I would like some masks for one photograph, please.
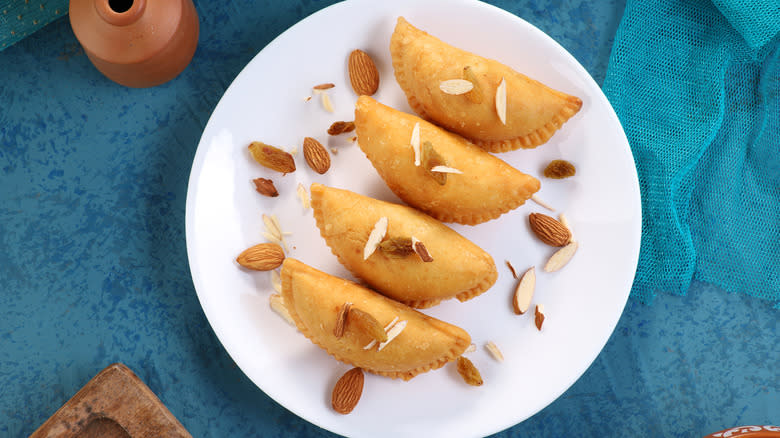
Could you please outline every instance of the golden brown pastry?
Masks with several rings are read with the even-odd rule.
[[[467,332],[460,328],[428,316],[352,282],[326,274],[292,258],[286,258],[281,270],[282,292],[285,304],[297,327],[306,337],[338,360],[380,375],[408,380],[419,374],[438,368],[460,356],[470,344],[471,340]],[[358,324],[348,316],[341,336],[337,337],[334,331],[339,320],[342,307],[346,303],[351,303],[351,307],[369,314],[385,327],[395,320],[395,325],[404,329],[385,344],[378,343]]]
[[[539,189],[540,184],[537,179],[523,173],[457,135],[448,132],[415,116],[401,112],[379,103],[367,96],[361,96],[356,103],[355,122],[359,145],[379,174],[395,194],[407,203],[442,221],[473,225],[493,219],[521,205]],[[412,138],[415,125],[419,125],[419,137],[420,151],[416,155],[412,143]],[[458,170],[463,174],[430,171],[437,165],[443,165]]]
[[[406,95],[410,106],[423,117],[462,135],[488,151],[499,152],[523,148],[532,148],[544,143],[570,118],[579,111],[582,105],[581,99],[550,88],[498,62],[453,47],[409,24],[403,17],[399,17],[391,41],[390,48],[396,79]],[[442,81],[464,79],[475,85],[473,90],[463,94],[448,94],[440,89]],[[505,79],[506,93],[505,122],[500,121],[497,109],[496,90]]]
[[[476,245],[438,221],[414,209],[401,205],[381,201],[344,190],[332,188],[316,183],[311,185],[311,202],[316,222],[325,241],[344,266],[380,293],[413,307],[426,308],[437,304],[442,300],[453,298],[466,301],[488,290],[497,280],[497,271],[492,257]],[[374,227],[381,218],[386,218],[387,228],[381,244],[366,258],[364,250]],[[427,262],[409,246],[412,237],[423,244],[433,261]]]

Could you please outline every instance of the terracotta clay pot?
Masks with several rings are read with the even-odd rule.
[[[70,23],[76,36],[91,61],[99,71],[115,82],[130,87],[149,87],[161,84],[174,78],[189,64],[196,50],[199,32],[199,25],[197,13],[191,0],[71,0],[69,8]]]

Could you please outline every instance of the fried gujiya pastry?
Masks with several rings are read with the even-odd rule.
[[[570,118],[578,112],[582,105],[581,99],[550,88],[496,61],[473,54],[449,45],[408,23],[403,17],[399,17],[391,39],[390,50],[396,78],[413,110],[423,117],[465,137],[489,152],[500,152],[524,148],[532,148],[544,143]],[[446,92],[442,82],[460,80],[470,82],[471,89],[466,93],[463,88]],[[504,93],[499,90],[503,80]],[[503,120],[501,116],[504,95]]]
[[[442,221],[473,225],[493,219],[521,205],[541,188],[538,180],[517,170],[502,160],[488,153],[459,136],[444,130],[413,115],[401,112],[382,104],[367,96],[362,96],[356,101],[355,122],[359,146],[392,191],[406,203]]]
[[[341,263],[356,276],[364,280],[379,293],[413,307],[426,308],[450,298],[466,301],[488,290],[497,280],[497,270],[492,257],[475,244],[433,218],[407,206],[381,201],[345,190],[332,188],[316,183],[311,185],[311,203],[317,225],[323,238]],[[371,253],[366,256],[366,245],[377,223],[384,221],[386,230]],[[424,248],[422,255],[416,251],[420,243]]]
[[[375,374],[408,380],[419,374],[438,368],[460,356],[471,343],[470,336],[463,329],[428,316],[352,282],[322,272],[292,258],[288,258],[283,262],[281,273],[283,300],[298,329],[310,340],[336,359]],[[385,329],[386,342],[378,342],[358,316],[371,319]],[[363,315],[356,315],[356,308]],[[345,313],[344,308],[350,309]]]

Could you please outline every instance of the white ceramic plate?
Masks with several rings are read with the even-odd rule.
[[[306,420],[338,434],[380,437],[445,436],[477,436],[493,433],[521,422],[554,401],[582,375],[604,346],[619,319],[631,287],[638,257],[641,218],[638,182],[630,150],[618,120],[603,93],[581,65],[551,38],[521,19],[492,6],[466,0],[368,2],[349,1],[326,8],[299,22],[263,49],[240,73],[218,104],[202,136],[193,165],[188,190],[186,218],[187,245],[192,276],[203,310],[224,347],[248,377],[271,398]],[[583,98],[583,109],[542,147],[500,154],[500,158],[543,181],[539,196],[567,215],[581,247],[572,262],[556,274],[543,273],[541,267],[554,250],[535,240],[527,225],[529,212],[547,212],[531,201],[498,219],[473,227],[451,226],[493,255],[500,275],[492,290],[464,304],[453,300],[424,312],[467,329],[478,348],[468,355],[483,374],[483,387],[466,386],[451,365],[404,382],[367,374],[362,400],[350,416],[337,415],[330,407],[331,388],[348,366],[335,361],[269,309],[270,274],[239,269],[234,259],[243,249],[263,241],[261,213],[277,214],[292,246],[289,255],[334,275],[350,277],[321,239],[310,210],[304,211],[295,193],[298,183],[320,182],[386,200],[396,200],[356,145],[349,142],[349,134],[330,139],[325,130],[335,120],[353,120],[354,96],[345,70],[349,51],[359,47],[373,56],[382,76],[377,101],[411,112],[393,74],[388,45],[398,15],[455,46],[499,60],[552,87]],[[253,163],[246,146],[253,140],[299,149],[305,135],[339,149],[327,174],[320,176],[309,169],[299,153],[296,172],[282,176]],[[503,261],[508,260],[520,271],[537,265],[537,292],[533,302],[545,304],[547,318],[541,333],[534,327],[532,311],[521,317],[511,312],[510,297],[516,283]],[[563,181],[540,177],[545,164],[560,157],[576,164],[577,176]],[[313,85],[326,82],[337,84],[329,93],[336,113],[325,112],[317,96],[305,103]],[[253,191],[252,178],[272,177],[281,195],[268,199]],[[502,349],[506,361],[497,363],[483,347],[492,340]]]

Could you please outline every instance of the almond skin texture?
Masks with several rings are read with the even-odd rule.
[[[331,162],[329,153],[327,151],[320,142],[313,138],[309,137],[305,137],[303,145],[303,151],[304,157],[309,167],[319,174],[324,174],[329,170]]]
[[[529,218],[530,226],[535,235],[543,242],[554,247],[562,247],[568,244],[571,239],[571,233],[565,226],[555,219],[546,215],[538,213],[530,213]]]
[[[263,178],[257,178],[253,180],[256,187],[256,191],[261,194],[265,196],[272,197],[276,197],[280,195],[276,189],[272,180]]]
[[[284,260],[285,256],[282,247],[275,243],[262,243],[249,248],[244,251],[237,257],[236,261],[242,266],[249,269],[260,271],[266,271],[278,268]]]
[[[290,173],[296,170],[294,159],[291,154],[273,146],[260,142],[252,142],[248,147],[253,158],[260,164],[270,169],[283,173]]]
[[[348,71],[352,88],[358,96],[363,95],[371,96],[377,91],[379,84],[379,73],[371,57],[366,53],[359,49],[351,52],[348,63]]]
[[[353,368],[347,372],[339,379],[334,387],[332,394],[332,406],[335,411],[341,414],[349,414],[355,407],[361,398],[364,382],[364,375],[361,368]]]

